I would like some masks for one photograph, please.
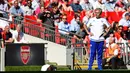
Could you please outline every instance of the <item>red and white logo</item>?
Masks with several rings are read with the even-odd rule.
[[[28,46],[21,46],[20,49],[21,47],[20,53],[21,51],[20,56],[21,54],[21,59],[24,64],[27,64],[30,58],[30,47]]]

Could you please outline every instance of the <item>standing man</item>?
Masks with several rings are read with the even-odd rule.
[[[94,62],[94,57],[96,57],[96,52],[98,54],[97,58],[98,62],[97,60],[98,64],[98,70],[102,70],[102,57],[103,51],[104,39],[105,33],[106,35],[105,31],[106,29],[106,33],[110,28],[109,29],[109,25],[106,19],[100,17],[102,12],[102,9],[101,8],[97,8],[96,7],[95,12],[96,17],[91,18],[87,24],[87,26],[86,31],[87,31],[90,36],[90,45],[91,43],[90,48],[90,57],[89,61],[88,70],[92,70],[93,60]],[[88,29],[87,29],[88,27],[89,28],[89,32]]]

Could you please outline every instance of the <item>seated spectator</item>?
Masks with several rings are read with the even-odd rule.
[[[6,26],[5,27],[2,33],[1,32],[2,36],[2,37],[5,43],[13,43],[14,41],[13,36],[12,38],[12,33],[10,31],[10,27],[8,25]]]
[[[113,36],[113,38],[109,38],[109,44],[107,50],[106,48],[105,56],[102,62],[103,69],[105,66],[105,64],[110,63],[112,65],[112,69],[117,69],[117,66],[120,66],[120,50],[119,46],[115,43],[114,38]]]
[[[93,8],[95,8],[93,9],[100,8],[102,9],[102,11],[106,11],[106,7],[105,6],[102,2],[102,0],[98,0],[93,4]]]
[[[87,32],[85,30],[83,25],[85,24],[81,23],[80,26],[80,30],[78,30],[74,36],[74,38],[75,38],[80,41],[84,41],[84,45],[86,53],[86,59],[89,59],[88,48],[89,50],[88,46],[89,48],[88,44],[89,42],[90,41],[86,40],[86,36],[88,36]]]
[[[14,6],[11,7],[9,11],[13,16],[15,18],[19,20],[22,20],[22,17],[20,16],[23,16],[23,12],[24,13],[20,6],[18,5],[18,1],[14,1]]]
[[[8,11],[8,5],[4,0],[0,0],[0,10],[3,10],[1,11],[0,12],[0,14],[3,14],[3,17],[8,18],[8,14],[6,13]],[[7,11],[5,12],[3,11]]]
[[[106,10],[111,12],[115,10],[114,9],[115,4],[113,4],[110,0],[106,0],[105,4]]]
[[[73,0],[73,3],[69,6],[71,6],[74,12],[81,12],[83,10],[80,4],[79,5],[79,0]]]
[[[28,2],[27,0],[27,4],[24,8],[23,11],[24,11],[24,15],[33,15],[34,13],[34,11],[32,7],[32,3],[31,5],[32,2],[29,0]]]
[[[61,6],[63,11],[73,11],[72,7],[69,5],[69,0],[63,0],[63,2]]]
[[[70,32],[75,33],[80,30],[80,24],[81,26],[80,18],[78,14],[75,14],[74,18],[71,20],[70,28]]]
[[[125,16],[125,18],[122,18],[119,22],[119,26],[123,26],[123,30],[125,33],[125,35],[127,31],[129,26],[130,26],[130,13],[126,13]]]
[[[93,17],[94,15],[93,11],[86,11],[84,18],[83,16],[83,21],[82,22],[86,25],[88,23],[89,19]]]
[[[92,10],[93,10],[93,6],[92,5],[89,1],[90,0],[84,0],[84,2],[80,3],[81,6],[83,10],[87,11]]]
[[[125,14],[128,13],[130,13],[130,6],[129,4],[126,8],[126,11],[123,13],[122,18],[125,18]]]
[[[14,32],[13,30],[13,35],[14,43],[27,43],[26,39],[25,41],[24,33],[22,31],[22,26],[23,25],[19,24],[16,26],[16,30]]]
[[[67,16],[65,15],[62,16],[62,20],[59,24],[58,27],[60,34],[69,35],[70,29],[70,25],[67,21]]]
[[[116,32],[115,31],[114,35],[117,40],[116,42],[118,43],[122,43],[123,39],[124,41],[123,36],[124,32],[123,31],[123,27],[122,26],[118,26],[118,28]]]

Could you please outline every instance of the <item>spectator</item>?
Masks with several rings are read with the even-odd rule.
[[[2,33],[2,37],[5,43],[13,43],[14,41],[12,35],[11,31],[10,33],[10,28],[7,24],[7,27],[6,25]]]
[[[79,4],[81,5],[81,6],[83,10],[90,11],[88,10],[93,10],[93,6],[92,5],[89,1],[90,0],[84,0],[84,2]]]
[[[114,34],[115,38],[117,39],[117,43],[122,43],[123,39],[124,41],[123,36],[124,32],[123,31],[123,27],[122,26],[118,26],[118,29],[117,30]]]
[[[73,3],[69,6],[71,6],[74,12],[81,12],[83,10],[81,6],[82,5],[80,5],[78,0],[73,0]]]
[[[126,12],[123,13],[122,18],[125,18],[125,14],[128,13],[130,13],[130,5],[128,5],[126,9]]]
[[[3,15],[4,18],[8,18],[8,14],[6,13],[8,11],[8,5],[4,0],[0,0],[0,14]],[[3,11],[7,11],[5,12]]]
[[[88,60],[89,59],[88,48],[88,40],[85,40],[86,36],[88,36],[87,32],[85,30],[83,25],[85,24],[81,23],[80,26],[80,31],[79,29],[76,33],[76,35],[74,35],[74,39],[75,38],[80,41],[85,41],[84,44],[85,49],[86,53],[86,59]]]
[[[70,28],[70,32],[75,33],[80,30],[80,24],[81,26],[80,18],[78,14],[75,14],[75,16],[71,21]]]
[[[29,15],[29,16],[34,14],[34,11],[32,7],[32,2],[29,0],[28,2],[27,0],[27,5],[24,7],[23,12],[24,10],[24,15]]]
[[[45,19],[43,23],[44,24],[46,25],[42,25],[50,29],[54,30],[54,23],[53,18],[50,11],[46,11],[45,13],[46,17],[45,15]]]
[[[14,6],[11,7],[9,11],[13,16],[15,18],[19,20],[23,20],[22,19],[21,15],[22,17],[24,12],[23,11],[18,4],[18,1],[14,1]]]
[[[113,4],[110,0],[106,0],[105,4],[106,10],[111,12],[115,10],[114,9],[115,4]]]
[[[69,35],[70,29],[70,25],[67,21],[67,16],[65,15],[62,16],[62,20],[59,24],[58,27],[60,34]],[[66,32],[65,33],[65,31],[66,31]]]
[[[37,21],[40,22],[44,23],[46,17],[45,10],[43,6],[40,7],[40,12],[39,12],[37,17]]]
[[[57,5],[54,5],[52,9],[52,10],[51,14],[55,23],[54,24],[54,25],[58,25],[60,21],[60,18],[61,14],[60,10],[59,10]]]
[[[95,8],[93,9],[100,8],[102,9],[102,11],[106,11],[106,7],[105,6],[102,2],[102,0],[98,0],[93,4],[93,8]]]
[[[117,69],[117,66],[121,65],[120,64],[120,49],[118,45],[114,42],[114,36],[113,38],[109,38],[109,42],[108,49],[106,49],[107,51],[105,53],[105,58],[103,60],[103,64],[102,62],[103,69],[106,63],[111,63],[112,65],[112,69]]]
[[[44,6],[41,5],[36,9],[34,14],[38,17],[38,14],[44,12],[45,10]]]
[[[69,0],[63,0],[63,2],[61,6],[64,12],[65,11],[73,11],[72,7],[69,5]]]
[[[19,24],[16,26],[16,30],[14,32],[13,30],[13,35],[14,43],[27,43],[26,39],[25,41],[24,33],[22,31],[22,26],[23,25]]]
[[[93,17],[94,16],[93,11],[86,11],[85,14],[84,18],[83,16],[83,21],[82,22],[86,25],[88,23],[89,19]]]
[[[4,0],[0,0],[0,10],[7,11],[8,11],[8,5]]]
[[[123,26],[123,30],[125,33],[126,35],[126,30],[127,32],[129,25],[130,27],[130,13],[126,13],[125,16],[125,18],[122,18],[119,22],[119,26]]]

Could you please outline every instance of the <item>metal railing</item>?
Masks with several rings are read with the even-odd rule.
[[[0,71],[5,71],[5,48],[3,48],[0,46],[0,67]],[[4,40],[0,39],[0,44],[1,46],[2,43],[1,42]]]
[[[0,17],[0,19],[10,22],[10,25],[14,24],[12,25],[15,26],[11,29],[15,29],[17,24],[22,24],[23,26],[23,32],[30,35],[40,38],[41,38],[48,41],[54,42],[58,44],[65,45],[65,47],[68,43],[69,45],[68,40],[70,40],[72,37],[68,35],[65,35],[61,34],[57,31],[61,30],[62,31],[68,32],[67,31],[60,29],[56,28],[58,27],[53,27],[47,24],[40,23],[34,20],[24,17],[21,16],[21,18],[24,20],[20,20],[16,18],[13,18],[13,21],[9,21],[6,19],[4,19]],[[70,34],[74,34],[77,35],[75,33],[69,32]],[[10,13],[8,12],[3,11],[4,12],[8,14]],[[43,26],[39,26],[36,24],[39,24]],[[30,22],[28,22],[24,21],[26,20]],[[53,28],[55,30],[52,30]],[[51,27],[52,29],[50,29]],[[3,10],[0,10],[1,11]]]
[[[84,46],[83,47],[84,43],[82,41],[78,43],[75,43],[71,44],[71,48],[70,48],[72,52],[72,55],[73,63],[71,63],[71,69],[77,70],[78,69],[82,70],[81,69],[81,67],[79,67],[83,65],[88,66],[88,58],[87,60],[86,55],[85,51],[86,53]],[[121,52],[120,50],[121,59],[124,63],[127,67],[128,66],[130,65],[130,46],[129,45],[130,43],[126,42],[124,43],[117,43],[120,48]],[[96,58],[95,59],[94,65],[97,65]],[[105,51],[103,52],[103,56],[104,58],[104,53]],[[104,46],[104,50],[106,49]],[[76,46],[79,45],[81,46]],[[78,68],[77,67],[78,65]]]

